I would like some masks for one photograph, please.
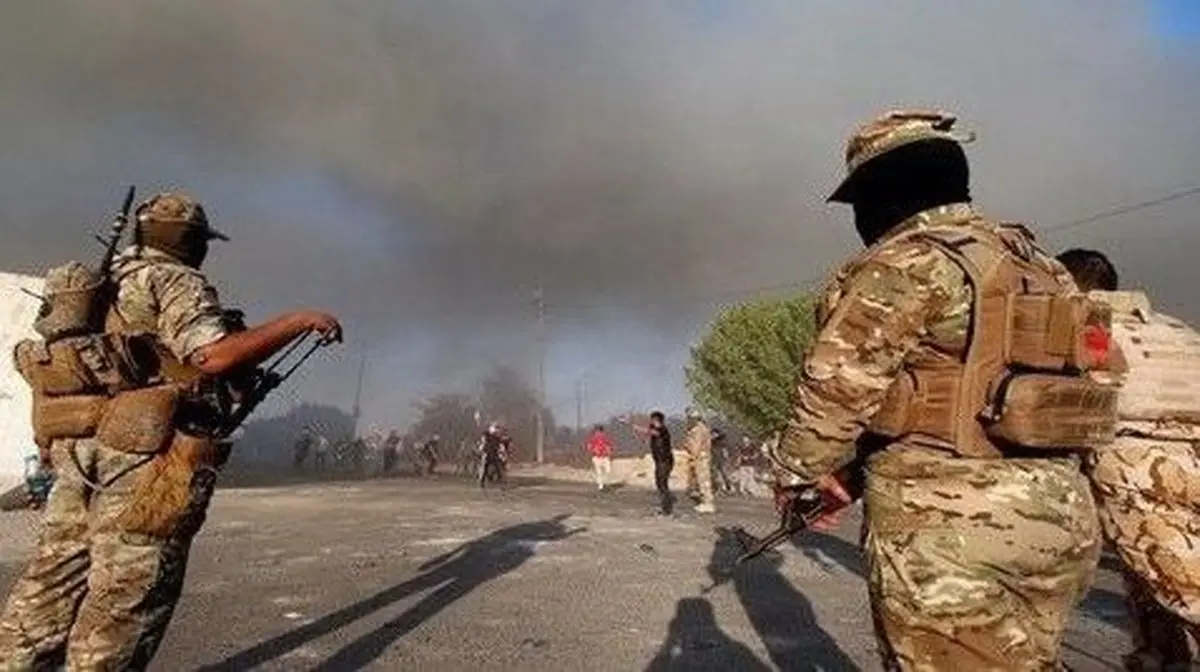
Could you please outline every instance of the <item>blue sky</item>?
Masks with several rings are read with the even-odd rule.
[[[1184,39],[1191,41],[1200,38],[1200,0],[1153,0],[1153,19],[1156,32],[1161,36],[1168,39]]]

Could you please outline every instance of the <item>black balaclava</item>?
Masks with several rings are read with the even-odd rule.
[[[867,162],[854,174],[853,193],[849,200],[854,208],[856,228],[865,245],[870,246],[891,229],[919,212],[944,205],[970,201],[968,161],[960,144],[950,140],[921,140],[902,146]]]
[[[206,229],[186,222],[166,222],[151,220],[139,222],[137,232],[139,244],[167,253],[189,267],[199,269],[207,257],[211,235]]]

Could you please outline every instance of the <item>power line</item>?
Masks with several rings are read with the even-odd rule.
[[[637,308],[650,306],[709,303],[714,304],[791,291],[809,291],[828,277],[831,270],[827,269],[804,280],[726,290],[700,295],[653,298],[637,298],[589,301],[563,304],[545,300],[544,293],[545,289],[540,283],[535,292],[534,303],[538,312],[539,332],[543,330],[550,313],[557,312],[561,317],[563,309],[568,311]],[[1087,216],[1036,228],[1041,234],[1060,233],[1084,227],[1098,222],[1170,202],[1200,195],[1200,183],[1179,188],[1154,198],[1126,205],[1113,207]],[[439,310],[440,315],[469,315],[479,310],[475,307],[465,308],[444,307]]]
[[[1140,202],[1126,206],[1121,206],[1086,217],[1044,228],[1048,232],[1060,232],[1072,229],[1113,217],[1200,194],[1200,184],[1167,194],[1150,200]]]
[[[827,277],[828,272],[812,276],[802,281],[737,289],[697,296],[615,302],[599,302],[587,304],[576,304],[572,307],[603,308],[601,307],[644,306],[685,303],[714,303],[786,291],[803,290],[807,291]],[[1119,206],[1080,218],[1037,228],[1042,234],[1059,233],[1079,228],[1121,215],[1131,213],[1173,201],[1200,195],[1200,185],[1194,185],[1155,198],[1123,206]]]

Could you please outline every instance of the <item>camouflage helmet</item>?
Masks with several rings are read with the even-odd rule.
[[[947,140],[963,144],[971,143],[975,137],[972,132],[960,133],[951,130],[957,119],[957,115],[939,110],[892,110],[862,125],[848,139],[845,152],[846,176],[840,185],[827,199],[832,202],[852,202],[856,176],[865,164],[886,153],[915,142],[931,140]]]
[[[139,224],[155,223],[184,225],[201,229],[207,233],[209,238],[229,241],[227,236],[210,226],[204,207],[191,196],[181,192],[163,192],[153,196],[138,206],[134,213]]]
[[[34,330],[47,341],[66,336],[97,332],[102,328],[96,308],[96,293],[103,281],[92,269],[79,262],[73,261],[50,269],[45,278],[41,305],[34,322]]]

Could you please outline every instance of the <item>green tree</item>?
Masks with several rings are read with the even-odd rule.
[[[788,417],[795,378],[815,330],[813,303],[810,296],[792,297],[754,300],[727,308],[717,315],[702,341],[692,349],[690,362],[685,369],[687,385],[696,402],[707,410],[718,413],[747,433],[763,437],[782,427]]]

